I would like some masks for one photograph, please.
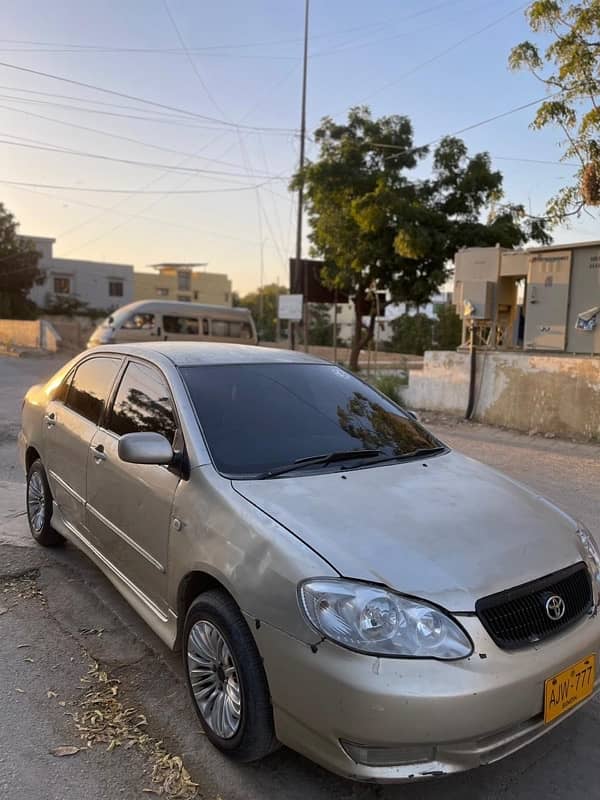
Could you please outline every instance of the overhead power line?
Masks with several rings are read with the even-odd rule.
[[[0,95],[4,99],[14,102],[46,105],[63,110],[76,112],[77,114],[84,113],[89,113],[104,116],[136,120],[147,122],[173,125],[177,127],[186,127],[198,130],[215,131],[221,133],[237,134],[239,129],[193,122],[191,118],[187,117],[162,114],[158,112],[147,112],[134,106],[130,106],[131,109],[139,112],[139,114],[130,114],[106,111],[100,109],[80,107],[29,98],[12,97],[8,95]],[[265,131],[247,129],[243,130],[244,135],[258,135],[283,136],[287,138],[296,134],[292,132],[283,130],[274,130]],[[150,113],[154,115],[158,114],[158,116],[149,116]],[[91,103],[96,101],[85,101]],[[127,106],[120,106],[126,109]]]
[[[16,109],[9,106],[0,105],[0,109],[16,112],[27,116],[46,121],[63,126],[103,136],[149,148],[192,158],[235,168],[242,169],[241,165],[232,162],[188,152],[173,148],[167,147],[131,137],[122,135],[96,128],[77,124],[38,114],[34,112],[21,109]],[[36,141],[36,143],[49,144],[49,143]],[[0,95],[0,100],[5,96]],[[4,134],[15,138],[10,134]]]
[[[131,188],[127,189],[121,189],[79,186],[69,186],[19,181],[0,179],[1,184],[44,189],[48,189],[83,192],[138,195],[146,194],[159,195],[186,195],[220,193],[232,192],[248,190],[254,190],[265,185],[268,181],[254,185],[243,185],[227,188],[199,189],[182,189],[170,190],[162,189],[152,190]],[[106,209],[107,212],[112,209]]]
[[[33,144],[35,140],[23,141],[11,141],[4,139],[0,139],[0,144],[38,150],[72,156],[90,158],[146,168],[161,169],[170,172],[179,172],[209,176],[247,178],[247,174],[227,172],[223,171],[163,164],[109,156],[103,154],[81,151],[44,144]],[[272,180],[289,179],[289,176],[262,175],[258,174],[254,178],[263,179],[267,182]],[[13,137],[17,139],[26,137]],[[10,134],[2,133],[6,136]]]
[[[42,71],[16,65],[0,61],[0,66],[5,68],[19,71],[59,81],[115,96],[182,114],[205,121],[211,122],[234,129],[262,131],[284,131],[290,133],[295,129],[260,126],[251,126],[235,123],[201,114],[182,108],[161,103],[156,101],[106,88],[69,78]]]

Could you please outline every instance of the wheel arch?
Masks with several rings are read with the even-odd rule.
[[[228,595],[239,606],[236,599],[231,593],[225,584],[211,573],[198,569],[189,572],[180,580],[177,593],[177,634],[174,649],[178,650],[181,646],[183,630],[186,615],[190,606],[197,597],[210,590],[219,589]]]
[[[40,454],[37,448],[33,445],[29,445],[26,450],[25,455],[25,464],[26,472],[28,473],[31,466],[35,460],[40,459]]]

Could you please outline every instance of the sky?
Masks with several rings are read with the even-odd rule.
[[[21,233],[55,238],[55,256],[129,263],[141,270],[156,262],[208,262],[208,270],[227,273],[240,294],[256,289],[261,281],[287,283],[288,258],[294,254],[296,207],[287,183],[298,162],[304,0],[101,0],[56,0],[51,6],[41,0],[3,0],[0,60],[0,200],[18,219]],[[507,70],[510,47],[531,36],[524,14],[525,4],[502,0],[311,0],[307,109],[309,134],[326,114],[342,122],[349,107],[368,103],[374,115],[401,114],[411,117],[417,146],[543,97],[545,88],[533,76]],[[489,151],[494,167],[503,171],[506,200],[522,203],[533,214],[542,214],[547,200],[570,179],[575,169],[562,163],[559,130],[532,131],[529,127],[535,108],[527,108],[461,134],[471,152]],[[553,233],[556,243],[600,239],[599,218],[586,216]],[[307,156],[317,155],[309,140]]]

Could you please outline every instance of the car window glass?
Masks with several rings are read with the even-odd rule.
[[[63,402],[66,400],[73,375],[73,371],[68,373],[68,374],[54,391],[52,397],[52,399],[56,401]]]
[[[199,335],[199,321],[197,318],[178,316],[163,315],[163,325],[165,333],[172,333],[190,335]]]
[[[135,329],[133,330],[152,329],[154,326],[154,314],[146,313],[136,313],[128,319],[123,322],[122,327],[125,329]]]
[[[218,337],[226,337],[230,336],[229,329],[229,322],[226,320],[211,319],[211,335]]]
[[[76,369],[66,397],[66,406],[94,423],[98,424],[104,403],[110,392],[113,383],[122,361],[118,358],[100,357],[95,357],[86,360]]]
[[[383,455],[400,456],[418,449],[440,446],[440,442],[394,404],[352,375],[330,364],[276,364],[255,364],[181,367],[182,373],[215,462],[220,471],[229,475],[251,475],[319,454],[359,449],[380,449]]]
[[[165,381],[157,370],[149,366],[132,362],[128,366],[117,391],[110,418],[107,427],[118,435],[139,432],[154,432],[162,434],[173,444],[176,428],[177,428],[169,391]]]

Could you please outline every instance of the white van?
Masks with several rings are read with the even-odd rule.
[[[247,344],[257,344],[257,333],[251,313],[248,309],[196,304],[187,302],[144,300],[134,302],[119,308],[103,321],[94,331],[87,344],[88,349],[102,344],[164,340],[177,340],[223,342]]]

